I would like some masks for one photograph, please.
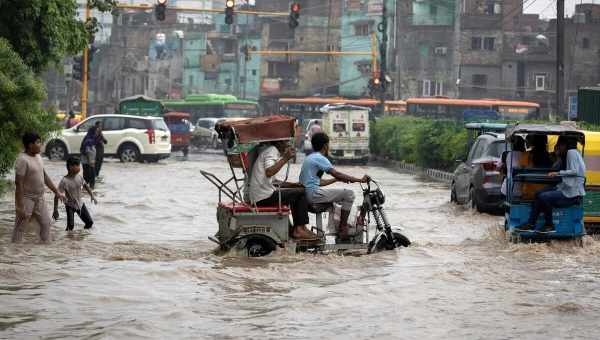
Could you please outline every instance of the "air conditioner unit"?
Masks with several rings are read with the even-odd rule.
[[[434,51],[435,54],[437,55],[441,55],[443,56],[447,54],[447,47],[436,47]]]

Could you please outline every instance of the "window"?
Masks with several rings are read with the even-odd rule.
[[[475,144],[472,147],[470,151],[468,156],[467,161],[470,162],[474,159],[476,154],[481,148],[481,144],[483,144],[484,143],[480,140],[477,140]]]
[[[190,87],[193,86],[193,75],[189,75],[189,85]]]
[[[335,133],[339,133],[346,132],[346,124],[344,123],[334,123],[333,126],[333,130]]]
[[[430,5],[429,12],[431,16],[437,16],[437,11],[438,9],[436,5]]]
[[[435,96],[443,96],[444,90],[443,82],[437,81],[435,83]]]
[[[224,53],[229,54],[235,53],[235,41],[233,40],[225,40],[224,43]]]
[[[146,129],[146,125],[144,120],[140,119],[129,119],[128,122],[128,128],[135,129]]]
[[[422,87],[422,96],[426,97],[435,96],[443,96],[444,92],[444,82],[442,81],[423,80]]]
[[[366,126],[364,122],[354,122],[356,123],[352,123],[352,130],[355,132],[364,132],[366,128]]]
[[[472,75],[472,85],[474,86],[483,87],[487,86],[487,75],[479,74],[476,74]]]
[[[587,38],[583,38],[582,43],[582,48],[585,49],[589,49],[590,47],[590,40]]]
[[[484,49],[490,51],[496,50],[495,49],[495,38],[493,37],[488,37],[484,38]]]
[[[472,37],[471,45],[471,49],[474,50],[478,50],[482,49],[482,38],[480,37]]]
[[[544,91],[546,88],[546,75],[544,74],[536,74],[535,77],[535,87],[536,91]]]
[[[257,71],[258,70],[254,69],[252,71],[252,76],[256,76],[257,75]]]
[[[506,143],[503,141],[497,141],[489,145],[486,152],[486,156],[495,157],[500,158],[503,152],[506,151]]]
[[[80,132],[87,132],[87,130],[95,124],[98,119],[96,118],[90,118],[82,123],[77,127],[77,131]]]
[[[102,120],[102,127],[104,131],[111,131],[122,130],[124,127],[124,122],[125,124],[124,118],[116,117],[107,117]]]
[[[357,24],[354,26],[355,30],[355,35],[358,36],[368,36],[370,32],[370,27],[369,23],[359,23],[361,24]]]
[[[152,124],[153,129],[161,131],[169,131],[168,127],[164,121],[163,119],[152,119]]]
[[[431,86],[432,83],[431,80],[423,80],[422,93],[422,94],[424,97],[428,97],[432,95]]]

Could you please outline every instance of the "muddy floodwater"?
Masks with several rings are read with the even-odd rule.
[[[83,232],[80,221],[74,233],[66,234],[64,213],[53,229],[54,241],[49,245],[39,245],[32,229],[23,245],[11,245],[10,236],[14,219],[14,200],[12,192],[0,199],[0,339],[76,338],[101,339],[151,338],[156,339],[319,339],[600,339],[600,243],[587,236],[582,247],[572,243],[530,244],[511,245],[504,240],[501,217],[477,214],[450,204],[446,186],[379,167],[346,167],[342,170],[360,175],[366,173],[383,183],[387,197],[386,206],[391,222],[403,226],[413,245],[409,248],[366,256],[281,255],[255,259],[213,256],[214,244],[206,239],[216,232],[215,206],[218,192],[198,173],[202,169],[224,176],[230,171],[221,155],[192,155],[188,161],[174,158],[155,164],[123,164],[111,161],[103,166],[103,182],[97,186],[99,205],[90,208],[96,228]],[[48,173],[58,182],[65,169],[64,164],[46,161]],[[295,164],[290,175],[297,178],[299,167]]]

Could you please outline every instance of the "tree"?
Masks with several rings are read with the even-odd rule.
[[[61,65],[65,55],[76,55],[86,47],[97,29],[97,21],[92,19],[84,23],[77,16],[77,0],[0,0],[0,176],[5,175],[12,166],[20,147],[21,134],[32,130],[44,137],[57,128],[52,115],[42,108],[41,102],[47,97],[43,83],[38,79],[37,75],[52,65]],[[116,5],[116,0],[88,0],[89,7],[102,11],[111,11]]]
[[[20,136],[27,131],[35,131],[46,135],[55,125],[52,115],[44,111],[41,105],[46,96],[44,85],[24,62],[18,54],[12,50],[11,46],[6,39],[0,38],[0,157],[0,176],[5,175],[12,167],[20,148]]]
[[[52,64],[60,64],[64,55],[76,55],[84,49],[97,29],[97,21],[93,19],[86,23],[79,20],[77,16],[77,4],[75,0],[1,0],[0,5],[0,37],[7,39],[26,64],[36,73],[40,73]],[[103,11],[110,11],[116,4],[116,0],[88,0],[90,7]]]

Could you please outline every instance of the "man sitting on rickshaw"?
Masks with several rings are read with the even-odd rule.
[[[257,207],[272,206],[277,206],[280,204],[289,205],[292,213],[293,225],[291,236],[296,239],[308,241],[319,239],[316,235],[308,230],[306,226],[309,222],[308,211],[308,205],[303,186],[297,183],[280,182],[276,183],[275,176],[295,155],[295,151],[289,145],[287,141],[277,141],[263,146],[259,146],[257,150],[258,154],[251,166],[248,185],[246,193],[250,202],[254,203]],[[275,183],[279,186],[279,190],[275,187]]]
[[[522,230],[550,231],[555,229],[552,220],[552,208],[564,208],[580,203],[582,198],[585,194],[584,186],[585,182],[585,164],[582,155],[577,149],[577,139],[560,136],[557,142],[557,151],[558,155],[561,159],[560,164],[560,171],[547,173],[550,177],[561,176],[561,182],[555,187],[549,187],[538,191],[535,195],[535,200],[527,223],[516,228]],[[538,230],[535,225],[538,218],[543,211],[545,218],[545,222],[542,230]]]
[[[322,187],[332,184],[338,181],[347,183],[368,182],[368,176],[357,178],[337,171],[326,157],[329,151],[329,138],[324,132],[320,132],[313,135],[311,141],[314,152],[305,158],[302,167],[300,175],[300,182],[304,185],[306,192],[306,196],[310,204],[320,204],[337,203],[342,206],[338,235],[339,239],[343,241],[348,240],[348,220],[354,200],[354,194],[352,190],[346,189],[323,189]],[[320,177],[326,172],[334,178],[325,180]]]

